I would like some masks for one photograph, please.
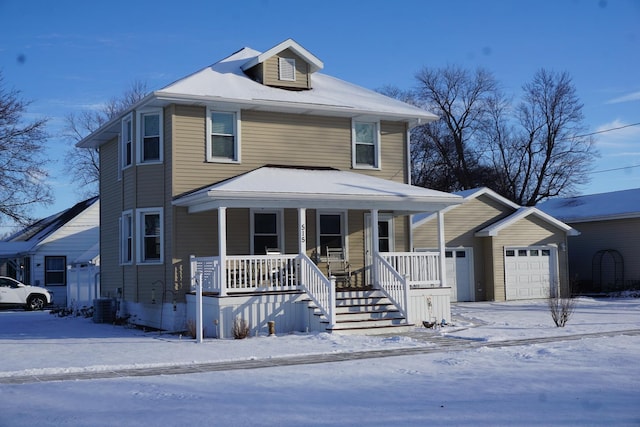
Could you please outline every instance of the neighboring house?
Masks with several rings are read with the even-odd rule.
[[[254,333],[267,330],[267,321],[276,321],[276,331],[352,329],[414,324],[423,319],[449,320],[449,290],[441,286],[438,254],[410,254],[410,213],[434,212],[460,202],[461,197],[409,185],[409,132],[412,127],[435,120],[434,114],[319,72],[324,63],[290,38],[264,53],[247,48],[152,93],[79,143],[79,147],[100,149],[101,236],[101,296],[119,298],[119,316],[130,316],[135,323],[171,330],[184,329],[194,317],[193,291],[200,282],[205,290],[205,331],[208,336],[229,337],[234,319],[243,318]],[[327,276],[327,249],[336,250],[352,275],[341,274],[334,286]]]
[[[17,232],[0,242],[0,275],[7,275],[30,285],[43,286],[52,291],[54,296],[53,304],[59,306],[67,306],[67,286],[68,282],[67,271],[69,265],[74,263],[92,247],[97,246],[99,239],[99,219],[100,203],[97,196],[78,203],[72,207],[49,217],[43,219]],[[86,263],[97,264],[99,260],[96,252],[91,259],[84,260]]]
[[[464,202],[446,209],[442,212],[446,245],[447,284],[452,288],[452,301],[510,300],[544,298],[560,284],[562,293],[567,293],[567,236],[574,236],[578,234],[576,230],[534,207],[521,207],[487,188],[481,188],[455,193],[463,197]],[[433,214],[420,214],[413,217],[413,246],[418,251],[435,250],[438,246],[438,217]]]
[[[548,200],[537,207],[542,210],[579,229],[581,234],[570,242],[569,270],[578,292],[603,292],[637,288],[640,284],[640,208],[640,188],[627,190],[598,194]]]

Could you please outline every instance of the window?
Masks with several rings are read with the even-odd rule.
[[[344,215],[340,213],[327,213],[325,214],[319,214],[318,220],[319,224],[319,236],[318,241],[320,245],[320,253],[322,256],[326,256],[327,248],[345,248],[345,238]]]
[[[156,110],[152,111],[139,113],[139,130],[138,149],[139,163],[153,163],[162,161],[162,123],[161,110]]]
[[[62,256],[45,256],[45,286],[66,285],[66,257]]]
[[[226,162],[240,162],[239,123],[239,112],[217,111],[209,110],[207,124],[209,139],[207,146],[207,161]]]
[[[129,264],[132,262],[133,252],[133,216],[131,211],[122,213],[121,224],[121,264]]]
[[[253,255],[266,254],[266,248],[273,249],[278,249],[283,250],[280,246],[279,231],[280,228],[279,221],[280,216],[278,212],[253,212]]]
[[[360,122],[354,121],[352,126],[353,154],[353,167],[360,167],[379,168],[379,127],[377,122]]]
[[[133,136],[132,117],[130,114],[122,120],[121,141],[121,164],[123,169],[132,165],[132,150]]]
[[[162,263],[163,259],[163,230],[162,211],[158,209],[140,209],[138,212],[138,225],[137,229],[138,249],[138,257],[139,263]]]
[[[296,71],[295,59],[291,58],[279,58],[279,80],[288,81],[296,81],[295,69]]]

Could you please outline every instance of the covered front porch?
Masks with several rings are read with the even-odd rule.
[[[186,207],[189,215],[215,210],[217,219],[217,242],[211,242],[213,255],[195,254],[190,257],[191,295],[187,295],[187,317],[196,324],[196,330],[210,336],[229,338],[234,320],[241,318],[248,322],[252,334],[267,332],[267,322],[275,322],[277,333],[297,331],[362,332],[383,332],[400,327],[408,327],[424,320],[433,321],[449,320],[449,289],[445,288],[444,241],[441,220],[439,224],[440,245],[438,252],[411,252],[410,231],[402,226],[412,213],[437,212],[459,201],[457,196],[358,174],[330,169],[311,169],[265,167],[175,199],[173,205]],[[287,210],[287,230],[297,230],[294,250],[291,236],[287,236],[288,245],[277,248],[262,247],[263,236],[249,236],[252,255],[229,254],[228,209],[262,210],[281,209]],[[327,265],[330,250],[341,250],[347,260],[354,259],[353,269],[336,275]],[[343,224],[362,223],[362,230],[341,230],[332,234],[322,229],[337,212],[344,212]],[[398,218],[399,223],[394,225],[392,218]],[[293,222],[291,212],[298,213]],[[395,243],[402,247],[395,250]]]

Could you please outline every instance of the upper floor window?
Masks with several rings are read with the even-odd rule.
[[[239,128],[240,112],[220,111],[209,110],[207,124],[209,139],[207,146],[207,161],[230,162],[240,162],[240,135]]]
[[[138,210],[138,231],[137,235],[138,259],[140,263],[162,263],[163,259],[163,229],[162,210],[158,208],[144,209]]]
[[[288,81],[296,81],[296,76],[295,72],[296,68],[295,59],[291,58],[285,58],[281,57],[279,60],[279,80]]]
[[[353,155],[353,167],[380,168],[379,127],[378,122],[364,122],[354,121],[352,125]]]
[[[133,125],[131,113],[122,120],[121,141],[121,162],[122,168],[127,168],[125,167],[131,166],[133,153],[132,149],[133,145]]]
[[[144,111],[139,114],[138,126],[139,130],[138,148],[139,163],[162,162],[162,156],[163,141],[162,134],[162,110],[154,110],[152,111]]]

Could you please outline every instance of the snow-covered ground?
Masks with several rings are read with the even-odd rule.
[[[207,340],[200,345],[185,337],[101,324],[82,318],[59,318],[44,312],[0,311],[0,421],[0,426],[38,425],[43,426],[226,426],[469,425],[640,425],[640,336],[625,335],[504,347],[477,347],[472,349],[328,363],[178,375],[14,384],[1,384],[8,377],[75,372],[107,371],[124,368],[272,358],[413,347],[435,348],[442,337],[458,338],[460,342],[490,343],[506,340],[640,329],[640,299],[580,299],[566,328],[555,328],[545,302],[469,303],[453,305],[454,324],[434,331],[418,327],[411,337],[344,336],[324,334],[297,334],[239,340]]]

